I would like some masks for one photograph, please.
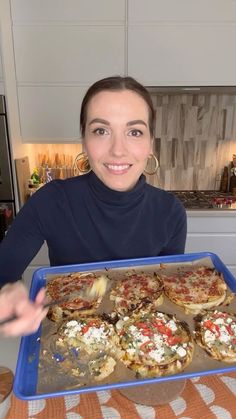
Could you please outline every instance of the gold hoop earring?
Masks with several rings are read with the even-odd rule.
[[[81,173],[88,173],[92,170],[91,169],[88,158],[84,152],[81,152],[76,156],[74,161],[73,164],[73,173],[75,177]]]
[[[153,154],[152,154],[148,157],[148,161],[149,160],[153,159],[154,161],[154,169],[153,169],[149,171],[146,169],[145,168],[144,173],[148,174],[149,175],[154,175],[156,173],[159,166],[159,163],[157,157]]]

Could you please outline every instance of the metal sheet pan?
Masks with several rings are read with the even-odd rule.
[[[48,339],[56,328],[46,318],[42,325],[36,333],[22,338],[18,358],[13,390],[17,397],[25,400],[29,400],[95,391],[134,386],[141,386],[145,384],[161,383],[204,375],[222,373],[236,370],[236,364],[230,364],[214,360],[207,355],[205,351],[196,345],[193,361],[182,373],[173,375],[148,379],[137,379],[134,374],[119,362],[113,373],[105,380],[99,384],[88,382],[78,387],[70,377],[63,377],[60,371],[48,363],[44,364],[43,351],[48,348]],[[218,256],[209,252],[202,252],[180,255],[136,259],[132,259],[55,267],[40,268],[34,273],[31,286],[30,295],[33,300],[41,287],[54,276],[76,272],[92,271],[101,272],[108,271],[110,277],[114,277],[115,282],[124,271],[131,268],[137,271],[156,272],[165,265],[165,273],[169,271],[173,272],[180,267],[198,266],[202,265],[216,268],[223,276],[230,290],[236,293],[236,280]],[[180,308],[165,298],[163,304],[158,309],[163,312],[175,314],[178,319],[187,321],[192,331],[194,314],[188,315]],[[235,299],[226,307],[218,307],[225,311],[236,311],[236,303]],[[99,310],[109,312],[112,308],[107,297]]]

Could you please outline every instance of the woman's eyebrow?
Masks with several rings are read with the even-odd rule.
[[[90,121],[88,125],[90,126],[92,124],[97,123],[101,123],[106,125],[110,125],[109,121],[99,118],[94,118],[94,119]]]
[[[146,126],[147,128],[147,123],[146,125],[145,121],[141,120],[135,120],[127,122],[127,126],[133,126],[131,125],[141,124]]]

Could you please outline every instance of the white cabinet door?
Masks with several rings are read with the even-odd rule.
[[[42,0],[38,1],[26,0],[11,0],[11,7],[13,20],[16,22],[32,21],[37,22],[41,20],[48,21],[73,21],[99,21],[97,20],[106,21],[118,20],[123,21],[125,18],[125,0],[78,0]]]
[[[188,229],[185,253],[192,252],[211,252],[217,254],[230,270],[236,277],[236,215],[230,212],[223,214],[211,213],[209,212],[207,216],[201,215],[191,216],[189,211],[188,214]]]
[[[78,84],[87,85],[107,75],[119,74],[124,72],[124,31],[123,26],[95,25],[58,25],[16,26],[14,29],[14,41],[16,65],[17,78],[19,86],[31,84],[42,85],[57,84],[74,85]]]
[[[210,24],[205,25],[199,24],[178,24],[147,24],[138,26],[134,25],[130,26],[128,32],[128,73],[143,83],[148,86],[190,86],[197,85],[201,86],[208,85],[236,85],[236,55],[232,53],[234,46],[236,35],[236,25],[230,25],[224,24],[220,25]]]
[[[56,143],[77,142],[80,137],[80,130],[79,117],[81,102],[88,87],[82,86],[49,86],[38,86],[18,87],[18,97],[21,119],[21,131],[24,142],[44,142]]]
[[[233,52],[236,35],[236,0],[227,0],[227,8],[224,0],[182,0],[178,1],[172,0],[148,0],[144,2],[140,0],[129,0],[128,5],[128,73],[135,77],[148,86],[173,86],[216,85],[236,85],[236,58]]]
[[[91,83],[106,76],[117,74],[124,75],[124,30],[122,26],[35,26],[21,27],[14,28],[16,68],[18,83],[18,97],[21,125],[21,133],[24,142],[76,142],[80,136],[79,127],[79,115],[81,102],[85,92]]]
[[[126,1],[104,0],[72,0],[68,1],[60,0],[43,0],[39,2],[28,0],[11,0],[11,9],[18,99],[22,141],[29,143],[56,143],[77,142],[79,136],[79,116],[81,100],[90,84],[99,79],[111,75],[125,73],[126,45],[125,29],[126,25]]]
[[[189,233],[187,239],[186,248],[186,252],[196,252],[207,251],[215,253],[219,256],[226,265],[230,265],[235,264],[236,266],[236,233],[230,235],[228,234],[223,234],[213,233],[215,234],[199,233],[193,234]]]
[[[221,21],[228,22],[234,22],[236,14],[236,4],[235,0],[227,0],[227,4],[224,0],[198,0],[197,2],[194,0],[147,0],[145,2],[142,0],[128,0],[128,10],[129,22],[154,22],[161,21],[172,22],[176,21],[185,22],[217,22]]]

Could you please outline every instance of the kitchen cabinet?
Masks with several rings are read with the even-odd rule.
[[[159,86],[236,85],[236,79],[235,70],[236,62],[235,54],[231,53],[234,49],[234,40],[236,36],[236,2],[232,0],[228,1],[226,9],[224,0],[201,0],[197,2],[185,0],[178,1],[168,0],[164,2],[160,0],[148,0],[144,2],[140,0],[128,0],[128,72],[146,85],[151,86]]]
[[[146,85],[167,86],[228,85],[236,85],[234,42],[236,35],[236,0],[228,0],[225,8],[225,0],[201,0],[197,2],[186,0],[148,0],[144,2],[140,0],[71,0],[67,2],[63,0],[43,0],[36,2],[29,0],[2,0],[1,7],[9,8],[10,14],[8,26],[13,35],[12,46],[14,57],[10,66],[8,60],[4,59],[5,81],[6,91],[12,92],[12,82],[14,74],[17,100],[17,117],[19,120],[20,134],[23,143],[76,143],[80,137],[79,126],[79,115],[81,100],[89,85],[99,78],[116,74],[128,74],[135,77]],[[4,45],[4,54],[9,55],[8,45]],[[16,110],[11,108],[10,100],[9,115],[15,114]],[[3,86],[0,69],[0,88]]]
[[[188,230],[186,246],[186,252],[196,252],[207,251],[216,253],[227,266],[236,278],[236,211],[228,211],[187,211]]]
[[[29,0],[11,0],[11,12],[18,100],[22,142],[29,143],[56,143],[77,142],[80,136],[79,127],[79,115],[81,101],[87,88],[96,80],[114,74],[124,75],[126,58],[125,45],[125,31],[126,13],[125,0],[118,1],[112,0],[99,0],[95,2],[91,0],[72,0],[68,2],[61,0],[43,0],[38,4]]]

